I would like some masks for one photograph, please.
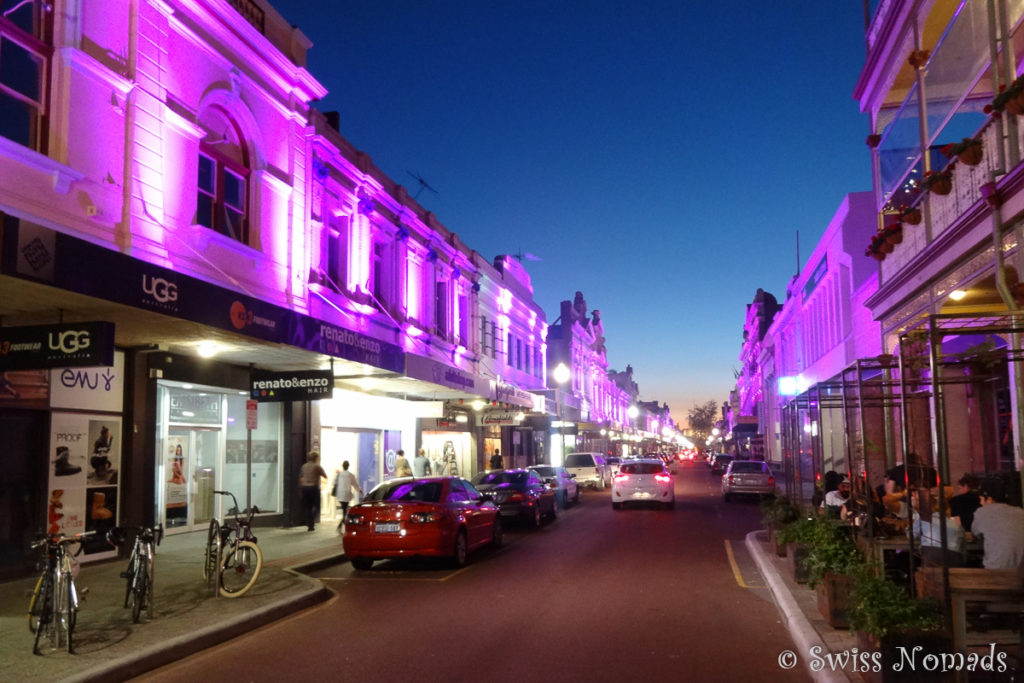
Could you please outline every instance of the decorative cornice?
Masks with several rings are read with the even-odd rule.
[[[4,137],[0,137],[0,156],[14,161],[34,170],[53,175],[53,190],[60,194],[67,194],[70,190],[72,184],[85,179],[85,174]]]

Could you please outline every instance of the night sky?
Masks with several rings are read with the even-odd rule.
[[[801,262],[806,260],[846,193],[871,188],[867,120],[851,96],[864,61],[863,9],[860,0],[705,1],[534,1],[279,0],[273,6],[312,40],[308,69],[330,92],[317,109],[340,112],[340,131],[468,245],[489,259],[504,253],[534,255],[522,257],[550,324],[559,316],[560,303],[582,290],[590,310],[602,311],[610,366],[619,371],[632,364],[642,399],[668,403],[679,422],[696,403],[726,401],[739,364],[745,309],[759,286],[784,301],[786,285],[797,271],[797,232]],[[422,190],[412,173],[437,191]]]

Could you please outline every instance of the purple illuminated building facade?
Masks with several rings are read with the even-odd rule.
[[[310,107],[327,92],[305,67],[310,41],[266,2],[74,2],[6,3],[0,30],[7,62],[24,65],[0,87],[0,313],[5,357],[0,360],[0,429],[9,445],[0,517],[8,548],[21,549],[25,537],[48,526],[71,533],[123,520],[164,522],[171,533],[199,530],[225,509],[213,489],[227,489],[265,511],[261,524],[296,523],[297,471],[309,450],[318,450],[330,474],[348,459],[364,490],[393,475],[395,451],[425,449],[439,472],[473,475],[498,450],[513,464],[544,462],[554,405],[543,396],[548,384],[547,316],[535,302],[529,276],[513,256],[483,259],[339,134],[333,115]],[[25,572],[20,551],[0,556],[0,574]],[[86,560],[105,558],[106,548],[87,548]],[[298,393],[293,388],[322,385],[327,393]],[[329,491],[324,491],[323,510],[335,510]],[[592,395],[608,405],[606,388]]]

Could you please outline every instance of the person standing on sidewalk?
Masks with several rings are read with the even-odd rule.
[[[397,450],[397,458],[395,464],[395,477],[409,477],[413,476],[413,472],[408,461],[405,456],[404,450]]]
[[[414,476],[418,478],[429,476],[431,473],[431,464],[425,453],[424,449],[420,448],[412,464]]]
[[[319,452],[314,450],[310,452],[305,463],[301,467],[299,477],[301,489],[301,504],[308,531],[314,531],[319,506],[320,490],[320,479],[327,479],[327,475],[319,463],[320,457]]]
[[[349,471],[349,461],[345,460],[342,464],[342,469],[338,471],[335,482],[334,490],[334,494],[340,505],[341,509],[341,517],[337,528],[340,533],[345,523],[347,514],[347,510],[356,492],[360,495],[364,493],[359,486],[355,476]]]

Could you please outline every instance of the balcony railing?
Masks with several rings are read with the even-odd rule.
[[[999,138],[1000,127],[995,120],[989,120],[975,136],[981,138],[984,152],[981,163],[974,167],[952,161],[946,168],[952,170],[952,191],[945,196],[925,191],[917,201],[917,205],[930,216],[931,241],[941,238],[946,232],[957,227],[983,199],[982,186],[993,181],[997,182],[1003,174],[993,175],[998,171],[1008,171],[1012,169],[1000,169],[1000,146],[1009,136],[1004,135],[1004,141]],[[883,282],[892,279],[929,246],[927,222],[923,221],[918,226],[903,225],[903,241],[880,263]],[[1016,152],[1007,149],[1007,166],[1024,157],[1024,136],[1019,135]],[[1011,126],[1021,128],[1019,117],[1003,113],[1004,129]],[[974,245],[964,245],[965,250]]]
[[[265,15],[264,11],[257,3],[252,0],[227,0],[241,15],[244,19],[258,30],[261,34],[265,34]]]

